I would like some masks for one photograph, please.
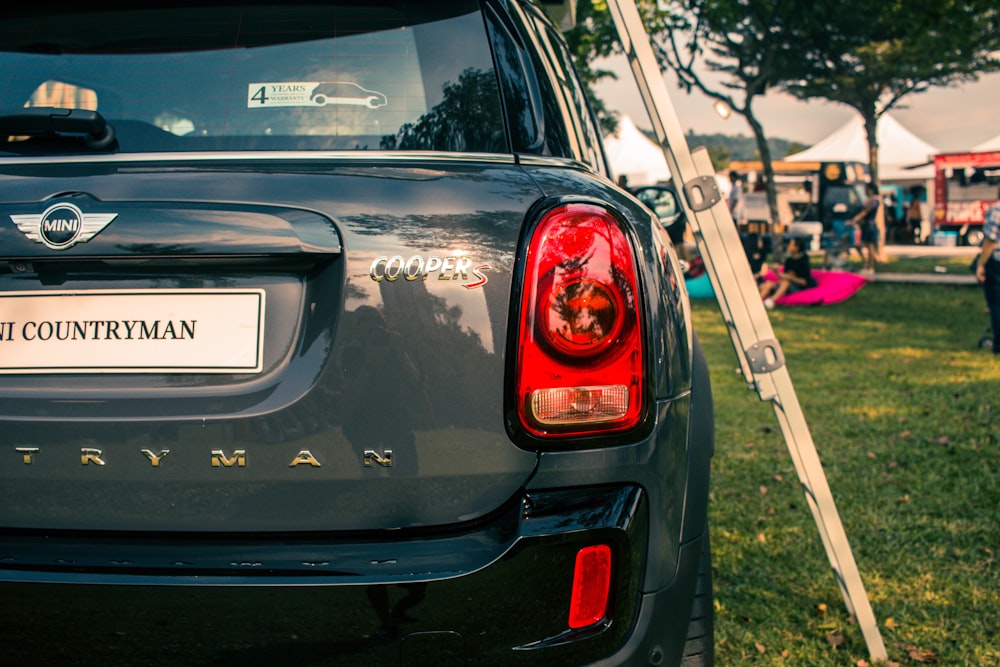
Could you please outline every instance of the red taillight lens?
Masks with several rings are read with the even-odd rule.
[[[555,284],[539,298],[538,327],[545,341],[557,351],[568,356],[581,358],[594,356],[614,343],[625,319],[622,315],[626,305],[621,302],[621,294],[596,280],[583,277]]]
[[[558,207],[546,214],[533,234],[527,257],[517,365],[517,393],[521,424],[535,435],[563,435],[625,429],[634,426],[641,417],[642,387],[642,352],[640,318],[637,306],[638,282],[632,249],[622,228],[609,212],[595,205],[571,204]]]
[[[606,617],[611,581],[611,548],[607,545],[598,545],[582,549],[577,553],[575,567],[568,622],[570,629],[576,629],[595,624]]]

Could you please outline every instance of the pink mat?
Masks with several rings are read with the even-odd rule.
[[[812,270],[811,273],[817,283],[815,287],[802,290],[792,294],[788,294],[776,300],[777,304],[786,306],[801,305],[825,305],[837,303],[844,301],[853,295],[865,284],[866,280],[863,276],[854,273],[839,271]],[[778,280],[773,271],[768,275],[769,279]]]

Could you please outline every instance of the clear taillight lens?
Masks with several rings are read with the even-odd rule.
[[[548,212],[536,228],[529,247],[521,312],[517,369],[518,412],[523,426],[536,435],[562,435],[626,429],[635,425],[641,417],[643,356],[640,317],[637,307],[638,282],[631,244],[617,220],[606,209],[590,204],[565,204]]]

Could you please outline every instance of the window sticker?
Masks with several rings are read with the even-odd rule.
[[[386,95],[378,91],[370,90],[352,82],[262,82],[248,84],[247,108],[304,107],[319,107],[337,105],[366,107],[370,109],[376,109],[387,106],[388,100]]]

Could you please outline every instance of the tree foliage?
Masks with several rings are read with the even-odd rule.
[[[595,68],[594,62],[621,51],[619,40],[605,0],[577,0],[577,21],[573,28],[564,33],[579,73],[586,86],[591,103],[605,133],[617,130],[617,119],[607,108],[604,102],[593,93],[594,84],[605,78],[617,79],[617,75],[611,70]],[[670,12],[660,7],[656,0],[635,0],[648,32],[653,35],[669,29],[672,23],[672,16]]]
[[[755,139],[764,174],[768,202],[772,220],[778,219],[771,150],[763,125],[756,115],[754,103],[771,90],[781,86],[795,69],[803,53],[812,49],[815,35],[823,32],[819,27],[824,20],[823,12],[816,11],[815,3],[804,3],[799,0],[676,0],[669,5],[674,17],[671,29],[655,35],[654,49],[660,64],[674,71],[682,88],[689,91],[695,89],[724,104],[747,121]]]
[[[763,167],[773,219],[777,219],[771,152],[763,125],[756,116],[754,102],[777,88],[801,98],[823,98],[855,108],[864,120],[870,148],[870,164],[874,181],[878,180],[877,120],[909,95],[937,86],[945,86],[977,79],[981,73],[1000,69],[1000,7],[995,0],[887,0],[878,4],[867,0],[818,0],[809,3],[798,0],[636,0],[661,66],[673,71],[684,91],[696,90],[725,104],[749,123]],[[612,72],[594,69],[593,61],[621,51],[605,0],[578,0],[578,25],[566,35],[588,88]],[[615,122],[602,101],[591,96],[605,129],[613,129]]]
[[[852,107],[863,117],[868,138],[873,181],[878,181],[877,121],[882,115],[899,104],[904,97],[925,91],[934,86],[946,86],[977,79],[981,73],[1000,69],[1000,9],[995,0],[897,0],[883,3],[871,3],[866,0],[844,0],[837,3],[837,11],[831,15],[831,29],[823,40],[793,64],[800,69],[800,76],[789,76],[781,87],[799,98],[823,98]]]
[[[769,143],[763,126],[757,117],[753,106],[756,99],[785,82],[793,60],[801,58],[803,49],[811,48],[810,38],[821,31],[814,26],[817,15],[812,6],[799,0],[638,0],[637,5],[648,32],[653,38],[653,48],[661,67],[673,70],[682,89],[689,92],[695,89],[723,103],[748,121],[763,165],[773,219],[777,219],[777,206]],[[612,73],[592,68],[593,61],[620,51],[616,32],[608,11],[606,0],[579,0],[577,7],[578,25],[567,33],[567,39],[575,55],[578,68],[589,85]],[[595,106],[606,128],[614,128],[602,101],[597,99]]]
[[[379,143],[382,150],[418,150],[445,146],[447,150],[466,151],[474,147],[494,146],[499,151],[503,145],[503,128],[491,109],[496,107],[496,84],[494,74],[474,68],[467,68],[460,74],[458,83],[448,82],[444,85],[442,101],[414,122],[408,122],[401,126],[396,135],[384,135]]]

